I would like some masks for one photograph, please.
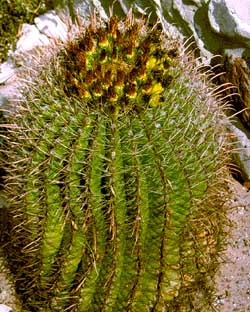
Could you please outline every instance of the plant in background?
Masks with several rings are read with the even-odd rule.
[[[16,288],[23,301],[23,311],[203,311],[208,311],[213,299],[212,279],[218,262],[218,255],[224,239],[225,204],[227,197],[227,176],[228,146],[225,133],[226,121],[219,104],[219,95],[191,57],[184,54],[183,50],[172,38],[165,36],[158,24],[150,28],[144,20],[136,21],[130,13],[123,21],[113,16],[106,22],[98,21],[95,16],[87,27],[80,27],[76,36],[65,44],[57,44],[46,62],[40,51],[26,72],[23,96],[14,112],[10,113],[8,134],[4,144],[5,178],[5,190],[9,200],[9,228],[6,248],[11,269],[16,279]]]
[[[16,40],[19,35],[20,30],[20,26],[24,23],[32,23],[35,17],[39,16],[41,14],[45,13],[48,8],[43,1],[15,0],[1,0],[0,7],[0,62],[3,62],[6,58],[8,50],[12,49],[15,44]]]

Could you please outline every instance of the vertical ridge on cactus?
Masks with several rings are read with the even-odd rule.
[[[9,202],[9,229],[7,249],[10,266],[16,280],[16,288],[23,301],[23,311],[77,311],[82,312],[121,311],[191,311],[198,297],[203,306],[201,311],[208,311],[212,298],[212,289],[209,280],[213,277],[224,237],[225,205],[227,198],[227,187],[226,183],[229,148],[226,137],[226,119],[220,106],[220,100],[206,76],[199,71],[198,66],[190,56],[185,55],[174,39],[167,37],[157,24],[151,29],[144,20],[137,21],[129,14],[123,21],[112,15],[107,22],[99,21],[94,17],[87,27],[80,26],[76,35],[65,44],[57,43],[47,60],[39,61],[39,54],[22,77],[28,80],[31,73],[32,81],[23,86],[23,97],[14,112],[10,112],[8,138],[4,137],[5,189]]]

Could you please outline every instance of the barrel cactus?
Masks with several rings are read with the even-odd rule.
[[[65,43],[57,43],[47,60],[39,51],[35,61],[30,62],[23,80],[22,98],[8,116],[8,135],[4,134],[5,191],[9,200],[7,247],[9,264],[16,280],[16,289],[23,302],[23,311],[141,311],[207,311],[213,299],[212,279],[218,262],[218,253],[223,248],[227,173],[228,145],[225,134],[225,118],[219,104],[218,90],[213,88],[206,75],[175,40],[164,33],[159,25],[151,26],[143,20],[136,20],[130,13],[123,21],[112,15],[106,23],[93,17],[90,24],[84,27],[80,26],[76,34]]]

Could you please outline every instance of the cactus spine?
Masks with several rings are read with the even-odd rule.
[[[144,21],[135,21],[131,15],[121,22],[113,15],[107,23],[97,23],[95,19],[71,41],[57,50],[28,85],[17,111],[9,116],[11,125],[5,146],[6,192],[10,197],[8,250],[10,265],[16,277],[16,286],[23,299],[25,311],[190,311],[199,289],[204,288],[203,306],[207,309],[210,298],[209,277],[213,276],[223,236],[224,204],[225,200],[226,154],[227,146],[223,139],[224,127],[219,121],[223,117],[212,88],[193,62],[185,58],[173,39],[166,37],[158,27],[149,28]]]

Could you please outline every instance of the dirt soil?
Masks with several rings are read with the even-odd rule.
[[[224,262],[221,266],[216,278],[217,290],[218,295],[216,301],[217,310],[220,312],[246,312],[250,311],[250,190],[244,187],[239,182],[235,182],[233,189],[232,207],[228,212],[228,216],[231,222],[230,236],[228,238],[228,244],[223,256]]]

